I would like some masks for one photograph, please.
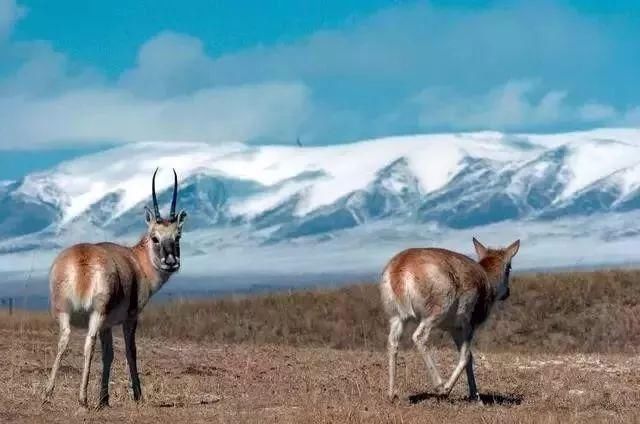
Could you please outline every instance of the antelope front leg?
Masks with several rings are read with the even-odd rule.
[[[81,408],[87,408],[87,389],[92,357],[94,352],[95,345],[97,334],[104,320],[104,316],[100,313],[96,311],[91,313],[84,348],[84,363],[81,386],[79,396],[79,404]]]
[[[129,368],[134,400],[138,402],[142,397],[140,382],[137,367],[137,358],[135,338],[135,334],[137,326],[137,318],[132,320],[126,321],[123,324],[124,339],[125,341],[126,356]]]
[[[467,377],[469,389],[469,397],[471,400],[478,401],[482,403],[479,392],[478,392],[473,369],[473,362],[474,362],[472,353],[470,351],[469,355],[469,359],[466,368]]]
[[[466,370],[467,378],[469,393],[469,399],[477,401],[482,401],[478,392],[474,374],[473,366],[474,360],[473,355],[470,351],[469,355],[469,359],[466,366]],[[458,352],[461,349],[463,341],[463,335],[459,332],[453,332],[452,336],[453,336]]]
[[[102,371],[100,395],[98,409],[109,405],[109,386],[110,372],[113,360],[113,344],[112,329],[108,328],[100,331],[100,336],[102,352]]]

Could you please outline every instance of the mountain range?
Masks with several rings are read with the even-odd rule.
[[[151,204],[151,176],[156,167],[160,168],[156,182],[161,209],[169,209],[173,167],[178,172],[180,190],[178,208],[187,210],[187,250],[197,256],[216,251],[237,249],[238,255],[251,249],[277,249],[278,245],[299,251],[306,246],[334,247],[336,241],[361,240],[368,249],[379,240],[395,240],[398,247],[420,233],[420,240],[447,240],[447,235],[481,233],[499,227],[501,235],[537,239],[554,236],[562,227],[563,237],[588,237],[601,242],[633,242],[640,232],[633,219],[640,210],[640,130],[623,128],[556,134],[509,134],[490,132],[401,136],[319,147],[265,145],[152,142],[133,143],[68,161],[45,171],[29,174],[18,180],[0,182],[0,254],[9,257],[21,252],[54,251],[75,241],[109,239],[132,241],[144,230],[143,206]],[[355,245],[345,251],[364,256]]]

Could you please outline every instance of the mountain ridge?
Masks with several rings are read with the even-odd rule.
[[[0,186],[0,204],[9,212],[0,218],[0,252],[7,253],[58,245],[90,233],[123,239],[140,232],[143,206],[150,203],[150,177],[156,167],[162,168],[157,180],[158,196],[163,209],[168,207],[172,182],[167,170],[173,167],[179,172],[181,190],[178,207],[189,211],[189,231],[226,229],[240,239],[268,245],[300,239],[327,240],[345,230],[392,220],[412,225],[435,224],[449,230],[466,230],[507,221],[543,222],[566,218],[639,211],[640,205],[640,129],[599,129],[590,131],[547,135],[507,134],[487,132],[390,137],[340,145],[306,147],[273,145],[254,146],[237,143],[210,145],[203,143],[141,142],[87,155]]]

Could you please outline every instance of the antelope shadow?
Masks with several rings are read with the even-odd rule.
[[[503,405],[507,406],[514,405],[519,405],[524,401],[524,396],[520,394],[483,393],[479,395],[482,404],[487,405]],[[426,392],[424,392],[409,396],[408,400],[410,404],[416,404],[431,400],[435,400],[439,402],[443,401],[451,403],[467,402],[468,403],[474,403],[477,401],[468,397],[464,398],[457,398],[449,396]]]

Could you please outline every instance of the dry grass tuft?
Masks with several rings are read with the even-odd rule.
[[[148,337],[187,341],[268,344],[375,350],[384,349],[387,335],[387,322],[381,307],[378,287],[374,284],[361,284],[340,289],[328,290],[298,291],[257,296],[248,296],[195,300],[179,300],[164,304],[151,304],[142,315],[141,334]],[[552,273],[529,274],[513,278],[511,296],[506,302],[497,305],[487,325],[478,332],[477,347],[483,351],[538,352],[564,353],[575,352],[630,353],[640,351],[640,270],[608,270],[592,272]],[[51,331],[57,330],[48,313],[19,312],[14,316],[0,320],[0,328]],[[449,338],[437,333],[432,340],[436,346],[450,345]],[[405,347],[410,344],[407,336],[404,341]]]
[[[222,341],[226,343],[267,343],[300,346],[320,346],[341,349],[383,349],[386,343],[387,323],[382,309],[377,284],[363,284],[340,289],[282,293],[253,297],[182,301],[152,307],[144,313],[144,334],[153,337],[200,341]],[[515,277],[512,282],[512,296],[505,302],[497,305],[489,322],[478,334],[477,345],[482,350],[506,351],[573,352],[636,352],[640,346],[640,271],[611,270],[607,271],[548,274],[532,274]],[[451,344],[449,338],[436,335],[433,340],[436,345]]]

